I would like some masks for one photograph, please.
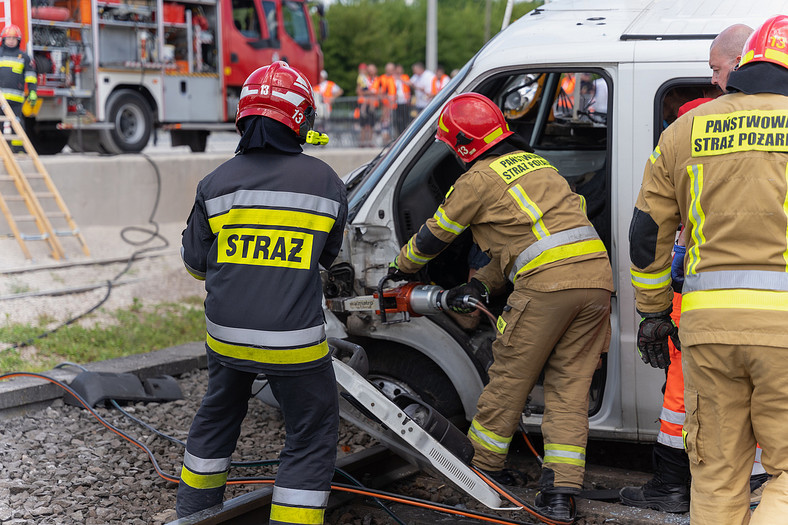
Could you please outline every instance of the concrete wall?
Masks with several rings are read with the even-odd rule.
[[[157,187],[153,162],[161,174],[161,196],[155,219],[159,223],[185,221],[193,203],[197,183],[207,174],[224,161],[231,157],[232,153],[192,153],[172,154],[154,153],[148,156],[138,155],[124,155],[107,157],[92,155],[58,155],[41,158],[79,227],[99,225],[108,226],[146,224],[154,207]],[[313,149],[308,153],[325,161],[341,176],[373,158],[378,153],[377,149]]]

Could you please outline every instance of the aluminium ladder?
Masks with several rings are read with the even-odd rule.
[[[0,183],[12,182],[16,191],[15,195],[2,194],[7,191],[9,184],[0,184],[0,208],[11,230],[10,235],[16,239],[27,259],[33,258],[26,244],[27,241],[45,241],[48,245],[52,256],[56,261],[66,257],[58,236],[74,236],[80,244],[85,255],[90,255],[86,242],[73,219],[66,205],[9,104],[0,92],[0,104],[2,111],[0,118],[3,128],[10,126],[13,133],[9,134],[4,133],[0,140],[0,152],[7,174],[0,174]],[[30,215],[15,215],[8,206],[14,202],[23,202]],[[14,153],[10,144],[11,140],[22,141],[23,152]],[[26,233],[20,225],[33,223],[38,232]],[[52,221],[65,224],[65,229],[57,230],[52,226]],[[36,173],[25,173],[22,166],[32,165]]]

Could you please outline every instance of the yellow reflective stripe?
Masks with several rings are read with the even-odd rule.
[[[507,454],[512,437],[503,437],[485,428],[474,419],[468,432],[468,437],[478,443],[485,448],[496,453]]]
[[[451,195],[454,190],[454,186],[452,185],[447,192],[444,197],[444,199],[448,199],[450,195]]]
[[[687,431],[682,428],[682,440],[684,449],[687,450],[687,438],[688,434]]]
[[[544,447],[545,452],[544,457],[544,463],[559,463],[570,464],[584,467],[586,462],[585,457],[586,449],[582,447],[570,445],[546,444]]]
[[[206,277],[195,272],[187,266],[185,266],[188,273],[194,278],[198,280],[204,281]]]
[[[545,251],[518,270],[515,279],[522,273],[542,265],[572,257],[594,253],[606,253],[606,248],[601,240],[597,239],[564,245],[549,249]]]
[[[325,509],[321,508],[307,508],[283,506],[271,503],[270,520],[291,524],[308,525],[323,525]]]
[[[0,60],[0,68],[6,67],[11,69],[15,74],[22,74],[24,70],[24,63],[16,60],[8,59]]]
[[[439,207],[433,216],[440,228],[449,233],[456,235],[460,234],[468,227],[460,224],[450,219],[445,213],[442,207]]]
[[[581,200],[581,208],[584,214],[587,215],[587,204],[586,200],[584,196],[578,194]]]
[[[532,223],[532,231],[538,240],[551,235],[542,220],[543,214],[541,210],[520,185],[518,183],[508,191],[512,196],[521,208],[530,218]]]
[[[216,340],[208,333],[206,340],[208,345],[214,352],[227,357],[270,364],[295,364],[311,362],[322,358],[328,354],[329,348],[326,341],[308,347],[287,349],[272,349],[237,345]]]
[[[788,311],[788,292],[765,290],[739,289],[731,289],[729,290],[709,290],[697,291],[684,294],[682,298],[682,312],[701,309],[744,309],[759,310]]]
[[[6,93],[3,93],[4,98],[9,101],[20,102],[24,102],[24,96],[22,95],[18,95],[5,92]]]
[[[783,255],[784,260],[786,263],[785,271],[788,272],[788,227],[787,225],[786,234],[786,250]],[[788,220],[788,189],[787,189],[785,198],[783,206],[783,210],[787,220]],[[786,182],[786,189],[788,186],[788,164],[786,164],[786,172],[785,176]]]
[[[29,75],[24,77],[24,82],[27,83],[36,83],[37,79],[38,78],[34,75]]]
[[[419,265],[423,265],[429,262],[433,257],[424,257],[417,254],[413,246],[414,238],[411,238],[408,242],[406,246],[406,251],[405,255],[407,259]]]
[[[764,53],[764,57],[767,59],[778,61],[786,67],[788,67],[788,55],[784,52],[779,51],[773,48],[767,48]]]
[[[652,153],[649,159],[652,164],[654,164],[661,154],[661,150],[660,150],[659,146],[657,146]]]
[[[703,231],[705,224],[705,214],[701,206],[700,200],[703,187],[703,164],[691,165],[686,168],[691,180],[690,190],[691,196],[691,200],[689,208],[689,218],[692,225],[691,234],[693,240],[693,244],[687,252],[688,260],[686,274],[692,274],[697,273],[697,267],[700,260],[699,249],[706,242],[705,235]]]
[[[645,289],[657,289],[662,288],[670,284],[671,280],[671,268],[669,267],[662,271],[654,273],[638,272],[630,268],[631,282],[635,287]]]
[[[181,472],[181,481],[190,487],[198,489],[212,489],[221,487],[225,485],[228,476],[227,472],[205,475],[199,474],[191,471],[184,465]]]
[[[439,122],[438,125],[439,129],[440,129],[445,132],[448,133],[449,131],[448,127],[444,124],[443,119],[443,114],[441,114],[439,118]]]
[[[503,134],[503,130],[501,126],[483,138],[484,142],[488,144]]]
[[[335,222],[334,218],[307,212],[299,211],[253,208],[233,208],[226,213],[209,218],[210,227],[215,235],[227,224],[238,225],[259,225],[300,228],[323,232],[330,232]]]

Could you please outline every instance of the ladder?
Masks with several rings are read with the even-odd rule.
[[[89,256],[90,252],[84,239],[60,194],[10,106],[0,91],[0,105],[2,109],[0,116],[0,124],[5,128],[9,123],[13,133],[3,135],[0,141],[0,152],[7,174],[0,174],[0,208],[11,230],[10,236],[15,237],[27,259],[33,259],[26,241],[44,241],[48,244],[52,258],[59,260],[66,257],[58,236],[74,236],[80,244],[85,255]],[[14,215],[8,205],[14,202],[23,202],[30,215]],[[37,233],[26,233],[19,225],[24,223],[34,223]],[[10,144],[11,140],[22,142],[23,152],[14,153]],[[12,182],[16,191],[15,195],[3,195],[8,182]],[[65,229],[59,230],[54,229],[52,221],[65,224]],[[33,168],[36,173],[26,173],[22,168],[22,163]]]

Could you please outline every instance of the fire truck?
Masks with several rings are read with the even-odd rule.
[[[35,118],[26,122],[29,137],[40,154],[56,154],[67,145],[79,152],[124,153],[140,152],[158,130],[170,131],[173,145],[188,145],[192,151],[204,151],[210,131],[231,130],[242,83],[253,69],[283,59],[304,73],[311,82],[317,82],[323,59],[307,0],[0,0],[0,27],[13,23],[22,28],[22,46],[34,60],[38,76],[38,95],[43,102]],[[317,5],[317,14],[321,17],[320,36],[325,34],[322,5]]]

